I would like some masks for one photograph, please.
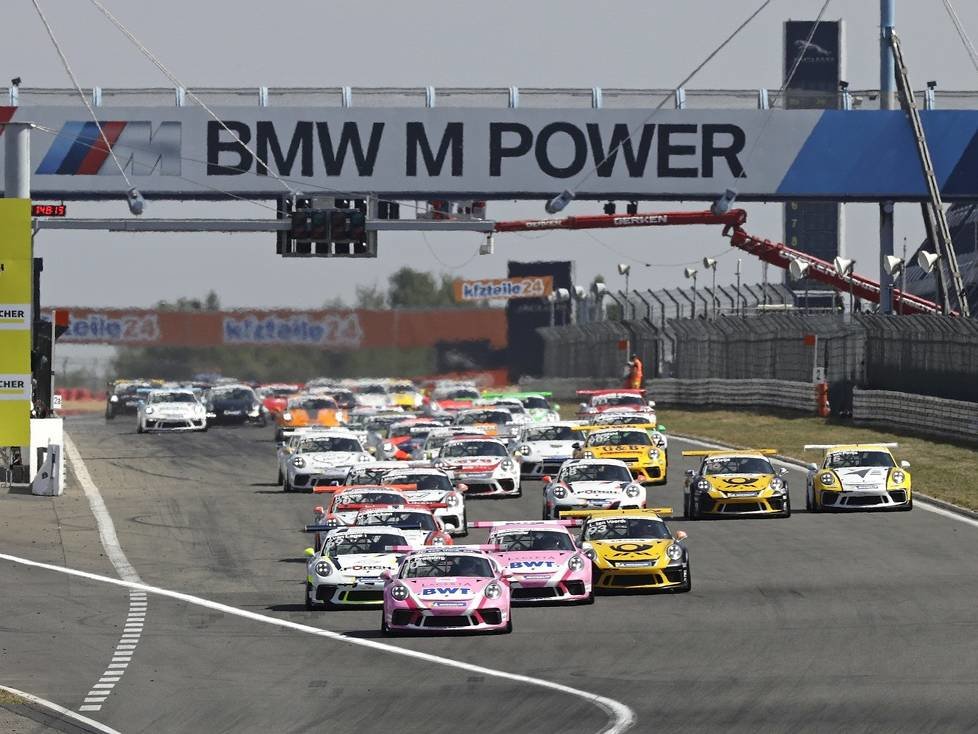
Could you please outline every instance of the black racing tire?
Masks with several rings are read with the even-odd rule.
[[[810,497],[811,507],[810,511],[813,515],[819,513],[823,511],[819,504],[819,503],[815,496],[814,489],[812,491],[811,499]]]
[[[781,517],[786,519],[791,517],[790,497],[786,492],[784,507]]]
[[[283,492],[289,493],[294,491],[294,489],[290,483],[288,482],[287,477],[283,483]]]
[[[688,499],[688,505],[686,515],[687,520],[695,521],[700,519],[700,515],[697,508],[697,504],[692,493],[691,493]]]
[[[281,468],[279,468],[277,475],[277,485],[281,486],[284,484],[285,478]]]
[[[140,422],[137,422],[137,434],[141,434],[145,432]]]
[[[913,501],[912,496],[905,506],[900,507],[898,510],[904,512],[911,511],[913,508]]]
[[[284,433],[282,429],[276,429],[275,438],[276,443],[282,443],[284,437]]]
[[[806,511],[810,513],[813,512],[813,507],[811,494],[809,489],[806,485],[805,500],[805,505]]]
[[[595,601],[595,595],[592,587],[592,590],[588,596],[583,600],[578,603],[581,605],[593,605]]]
[[[306,610],[311,611],[316,609],[316,604],[311,600],[310,595],[312,589],[312,585],[307,581],[305,585],[305,597],[304,601]]]
[[[513,630],[513,626],[512,619],[509,619],[506,625],[503,629],[498,631],[498,634],[510,634]]]
[[[105,419],[108,420],[113,420],[115,417],[114,411],[107,407],[105,413]]]
[[[380,631],[383,636],[391,637],[395,635],[395,631],[391,629],[387,623],[383,611],[382,613]]]
[[[267,423],[267,419],[265,415],[263,414],[257,422],[257,425],[262,428],[266,427]]]
[[[684,583],[674,591],[677,593],[687,593],[691,591],[692,587],[691,565],[687,559],[686,570],[686,579]]]
[[[463,510],[463,514],[461,520],[461,526],[459,534],[458,532],[458,537],[467,537],[469,533],[467,522],[467,510]]]

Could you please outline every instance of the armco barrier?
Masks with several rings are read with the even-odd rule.
[[[816,410],[816,392],[814,383],[758,379],[733,380],[712,378],[704,379],[692,379],[660,378],[645,383],[649,396],[660,407],[678,406],[712,408],[773,408],[785,410],[795,410],[815,415]],[[576,391],[580,389],[595,389],[621,387],[622,379],[540,378],[525,378],[520,380],[520,389],[526,391],[543,390],[552,392],[555,400],[566,404],[577,402]]]
[[[969,402],[891,391],[854,389],[852,419],[858,423],[896,430],[901,429],[931,436],[974,443],[978,441],[978,403]]]

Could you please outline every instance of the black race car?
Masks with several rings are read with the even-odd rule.
[[[109,421],[118,415],[129,414],[136,414],[139,404],[150,388],[150,384],[133,381],[116,381],[109,390],[106,399],[105,418]]]
[[[266,417],[261,401],[255,392],[250,386],[237,384],[216,386],[207,391],[204,397],[204,401],[207,411],[207,419],[208,425],[254,423],[262,426],[266,425]]]

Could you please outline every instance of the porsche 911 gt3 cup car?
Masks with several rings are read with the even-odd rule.
[[[508,400],[515,399],[521,403],[532,421],[538,423],[552,423],[560,420],[559,406],[550,404],[551,392],[509,392],[497,393],[485,392],[482,397],[489,400],[498,399]]]
[[[660,516],[672,513],[667,507],[642,510],[577,511],[566,514],[585,518],[581,536],[581,548],[593,564],[593,582],[595,590],[669,590],[684,592],[691,590],[691,571],[688,553],[684,540],[687,536],[683,530],[672,533]]]
[[[386,526],[398,528],[403,531],[410,547],[415,549],[427,546],[444,546],[453,544],[453,540],[442,522],[426,507],[409,504],[401,507],[373,507],[360,510],[353,523],[353,527],[376,526]]]
[[[657,447],[664,449],[668,448],[668,441],[665,431],[665,426],[655,422],[654,417],[646,413],[620,412],[606,412],[592,418],[594,422],[585,423],[578,426],[585,435],[596,430],[618,426],[626,426],[640,428],[648,433]]]
[[[453,438],[465,436],[470,437],[487,435],[484,430],[468,426],[461,427],[457,426],[449,426],[442,428],[434,428],[428,434],[423,445],[415,457],[415,459],[433,461],[438,459],[444,444]]]
[[[503,566],[511,572],[510,582],[512,601],[539,602],[543,601],[592,603],[592,564],[577,546],[567,527],[581,524],[572,520],[555,521],[506,521],[473,523],[472,527],[490,527],[488,543],[499,547],[493,553]]]
[[[361,510],[376,506],[381,507],[399,507],[409,504],[406,494],[397,489],[376,485],[378,486],[361,486],[345,488],[339,487],[318,487],[313,490],[316,494],[323,493],[331,495],[327,505],[314,507],[314,520],[312,524],[316,526],[339,527],[352,524]],[[317,548],[322,536],[316,536]]]
[[[615,509],[626,508],[641,509],[646,506],[646,488],[640,483],[635,481],[627,465],[620,460],[606,459],[576,459],[565,462],[555,478],[545,477],[543,519],[557,519],[568,510],[591,509]]]
[[[475,408],[459,411],[454,418],[452,425],[477,428],[489,435],[501,438],[509,438],[518,428],[518,424],[514,421],[512,413],[508,410],[501,408]]]
[[[618,459],[626,463],[636,480],[647,483],[662,484],[667,481],[667,451],[656,446],[647,432],[639,428],[625,426],[593,431],[575,451],[575,458],[597,458]]]
[[[443,446],[439,458],[435,463],[435,467],[448,471],[455,481],[466,484],[469,496],[521,496],[519,466],[510,455],[504,443],[498,440],[487,437],[485,438],[460,438],[452,439]]]
[[[455,486],[449,473],[443,470],[429,467],[403,467],[386,472],[382,477],[381,484],[399,489],[412,504],[425,504],[433,507],[435,515],[454,536],[467,536],[467,519],[464,496],[468,489],[467,485],[460,483]]]
[[[305,428],[297,429],[281,443],[277,444],[276,455],[278,471],[277,482],[280,485],[284,484],[288,463],[304,438],[310,438],[318,434],[328,434],[331,429],[327,429],[316,427],[307,427]]]
[[[395,573],[384,573],[385,582],[381,630],[385,635],[399,632],[480,631],[511,632],[509,575],[489,553],[477,547],[450,546],[442,548],[426,548],[409,554],[402,559]]]
[[[824,458],[820,465],[810,464],[807,481],[806,506],[812,513],[827,510],[911,510],[913,506],[910,465],[907,461],[896,462],[890,450],[898,445],[894,443],[855,445],[805,445],[805,450],[824,450]]]
[[[513,455],[520,466],[520,470],[522,478],[537,478],[557,473],[564,462],[574,456],[574,443],[583,443],[585,436],[574,423],[565,422],[550,424],[536,424],[524,426],[510,444]]]
[[[596,417],[602,414],[624,411],[649,413],[652,422],[656,420],[653,401],[646,401],[644,389],[603,389],[601,390],[580,390],[576,393],[584,400],[579,404],[578,417],[590,421],[597,422]]]
[[[378,527],[345,527],[332,530],[319,551],[307,548],[307,570],[305,602],[306,609],[313,609],[320,604],[325,604],[327,608],[335,606],[374,605],[383,604],[384,584],[382,573],[395,571],[399,555],[391,549],[409,546],[409,540],[403,531],[393,527]]]
[[[346,411],[340,409],[335,400],[325,395],[310,395],[306,394],[293,397],[289,399],[286,408],[283,412],[275,414],[276,432],[276,441],[282,442],[297,429],[313,426],[328,428],[341,426],[347,417]]]
[[[137,411],[137,434],[149,431],[207,431],[206,410],[191,390],[155,389],[148,392],[145,398],[139,405]]]
[[[774,449],[756,450],[720,450],[682,451],[683,456],[703,457],[698,470],[687,470],[684,491],[684,514],[687,519],[696,519],[706,516],[722,517],[771,515],[785,518],[791,515],[790,499],[787,482],[784,478],[787,469],[775,470],[767,457],[776,453]]]
[[[407,467],[407,463],[399,461],[371,461],[367,462],[359,462],[351,467],[341,485],[348,486],[373,485],[380,484],[384,475],[390,471]]]
[[[298,489],[309,489],[323,482],[333,482],[337,485],[344,481],[351,467],[360,462],[370,461],[372,457],[364,449],[360,442],[352,433],[338,429],[325,433],[315,433],[300,440],[286,465],[284,491],[288,492]]]

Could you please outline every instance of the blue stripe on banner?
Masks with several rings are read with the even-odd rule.
[[[845,199],[926,197],[926,188],[910,125],[903,111],[831,111],[824,112],[779,186],[778,193],[787,196],[816,196]],[[939,184],[943,185],[954,174],[959,181],[958,167],[978,129],[978,111],[922,111],[922,119]],[[978,158],[967,166],[971,176],[970,187],[974,193],[978,164]]]
[[[73,175],[77,173],[85,157],[99,138],[98,127],[94,122],[85,122],[74,142],[58,169],[58,175]]]
[[[66,122],[50,146],[44,158],[36,171],[37,175],[46,175],[57,174],[65,157],[77,138],[85,123],[81,122]]]

